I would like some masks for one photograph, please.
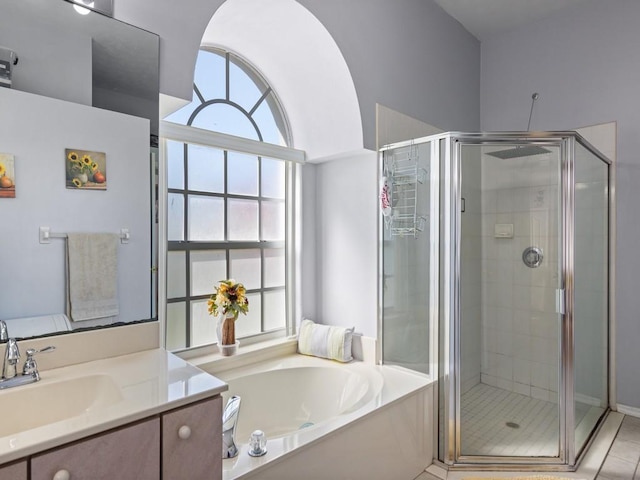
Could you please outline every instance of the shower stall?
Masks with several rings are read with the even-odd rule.
[[[573,470],[609,410],[609,219],[611,162],[576,132],[513,133],[446,133],[386,146],[381,149],[381,231],[379,295],[380,357],[385,364],[397,364],[438,378],[436,459],[448,468],[501,468]]]

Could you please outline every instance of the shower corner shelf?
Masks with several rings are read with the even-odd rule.
[[[386,222],[387,227],[393,236],[401,236],[412,235],[417,236],[417,232],[423,232],[427,221],[427,217],[421,216],[416,217],[412,216],[398,215],[399,216],[387,217]]]
[[[417,146],[412,145],[386,154],[384,160],[384,174],[388,181],[386,186],[389,190],[391,209],[385,216],[385,225],[393,236],[401,236],[412,235],[417,238],[417,234],[425,229],[427,217],[417,213],[419,186],[428,179],[428,171],[419,165],[419,156]]]

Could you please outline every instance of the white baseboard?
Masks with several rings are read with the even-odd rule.
[[[602,405],[602,401],[598,398],[583,394],[579,393],[575,393],[575,401],[592,406],[599,407],[603,406]]]
[[[627,406],[622,404],[617,404],[617,411],[626,415],[630,415],[631,416],[640,418],[640,408],[636,407]]]

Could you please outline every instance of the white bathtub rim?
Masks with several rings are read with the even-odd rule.
[[[283,460],[287,457],[296,453],[349,427],[351,423],[364,420],[371,415],[377,414],[407,397],[429,388],[435,383],[429,376],[396,366],[378,366],[356,361],[346,364],[297,354],[293,354],[232,370],[227,370],[216,374],[215,368],[207,371],[225,381],[256,372],[290,367],[298,367],[308,365],[361,370],[368,369],[381,375],[384,380],[382,388],[378,395],[356,410],[339,416],[308,428],[303,429],[289,435],[268,439],[267,448],[269,453],[262,457],[249,457],[247,442],[237,441],[239,453],[236,458],[223,461],[223,480],[239,479],[255,474],[260,470]]]
[[[347,382],[357,381],[361,387],[366,387],[366,391],[357,393],[358,397],[337,411],[321,412],[323,411],[309,412],[313,419],[313,423],[304,428],[312,429],[336,417],[348,414],[356,411],[375,399],[381,392],[384,381],[380,373],[370,368],[358,369],[353,367],[348,369],[334,368],[326,366],[306,365],[304,366],[282,366],[282,368],[266,369],[256,372],[224,379],[229,383],[229,390],[222,395],[225,400],[232,395],[238,395],[244,397],[243,389],[247,381],[256,376],[275,373],[274,383],[276,383],[275,391],[278,392],[277,383],[283,381],[282,373],[286,381],[286,375],[290,371],[295,375],[305,375],[304,370],[314,370],[314,374],[327,371],[340,373],[340,381]],[[269,421],[265,421],[260,425],[260,417],[256,417],[254,412],[247,417],[247,411],[241,408],[240,418],[241,422],[244,416],[259,429],[265,431],[268,438],[277,438],[290,435],[300,430],[299,426],[293,426],[285,432],[274,434]],[[336,378],[329,378],[330,382],[323,386],[329,389],[336,388],[335,394],[340,395],[344,394],[340,389],[342,385],[334,388]],[[239,424],[236,439],[240,444],[248,439],[250,432],[241,432]],[[293,399],[295,404],[296,397],[287,392],[285,401]],[[303,396],[299,397],[301,403],[305,404],[312,400]],[[239,387],[234,384],[239,381],[243,381],[243,385]],[[265,401],[274,403],[273,399]],[[275,393],[275,399],[279,398]],[[292,425],[300,425],[299,422]]]

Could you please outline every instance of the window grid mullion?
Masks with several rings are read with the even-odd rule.
[[[254,289],[247,289],[247,294],[253,294],[267,292],[274,292],[286,290],[286,286],[276,286],[272,287],[266,287],[262,289],[258,288]],[[206,294],[196,295],[189,298],[192,301],[206,300],[212,295],[208,293]],[[167,300],[167,303],[176,303],[185,302],[187,299],[187,297],[176,297]]]
[[[262,206],[263,202],[262,195],[262,158],[258,155],[258,170],[257,174],[258,186],[258,239],[263,240],[262,230],[263,222]],[[261,293],[260,291],[261,301],[260,331],[265,332],[265,306],[264,285],[265,287],[264,278],[264,249],[260,249],[260,281]]]
[[[230,100],[230,80],[229,82],[230,76],[230,56],[228,52],[225,55],[225,78],[226,96],[226,100]]]
[[[185,279],[186,277],[185,293],[186,297],[185,302],[185,344],[187,347],[191,347],[191,333],[192,329],[191,322],[191,304],[190,299],[191,295],[190,280],[190,251],[185,251]],[[188,223],[189,219],[188,196],[188,144],[184,143],[183,146],[183,176],[184,182],[183,186],[184,210],[184,216],[183,235],[185,240],[188,241]]]

